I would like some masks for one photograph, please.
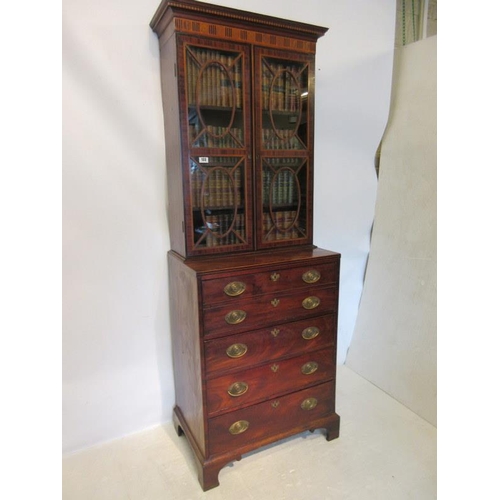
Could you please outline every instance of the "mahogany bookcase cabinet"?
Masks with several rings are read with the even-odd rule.
[[[159,40],[167,168],[168,212],[171,249],[168,253],[171,321],[176,401],[173,418],[179,436],[184,432],[194,453],[200,483],[204,491],[217,486],[220,469],[243,454],[277,440],[308,430],[325,429],[328,441],[339,436],[339,417],[335,412],[336,346],[340,254],[314,247],[312,237],[315,50],[317,41],[328,29],[191,0],[163,0],[150,23]]]

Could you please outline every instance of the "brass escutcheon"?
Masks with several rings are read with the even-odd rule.
[[[302,331],[302,337],[306,340],[311,340],[315,338],[319,335],[320,331],[319,328],[315,327],[308,327]]]
[[[279,335],[280,331],[279,329],[275,328],[271,331],[271,334],[275,337],[277,337]]]
[[[279,367],[279,365],[275,364],[274,363],[271,367],[271,369],[275,374],[278,371]]]
[[[232,424],[229,428],[229,432],[233,435],[241,434],[242,433],[246,431],[249,427],[249,422],[245,420],[241,420]]]
[[[225,321],[229,324],[233,325],[238,324],[245,320],[246,316],[246,312],[242,310],[234,310],[225,315]]]
[[[242,343],[238,343],[232,345],[226,349],[226,353],[228,357],[233,358],[237,358],[241,357],[245,355],[248,349],[246,345]]]
[[[318,367],[319,367],[318,363],[312,361],[305,364],[301,367],[301,372],[305,375],[309,375],[317,371]]]
[[[315,283],[320,280],[321,276],[320,272],[316,270],[312,270],[305,272],[302,276],[302,280],[306,283],[310,284]]]
[[[273,408],[277,408],[279,406],[280,402],[277,400],[276,400],[272,402],[271,405]]]
[[[310,296],[303,300],[302,303],[303,308],[308,309],[308,310],[313,309],[319,306],[320,302],[319,298],[315,296]]]
[[[272,300],[271,303],[274,307],[277,307],[279,305],[280,301],[280,300],[275,298],[275,299]]]
[[[247,392],[248,390],[248,384],[244,382],[234,382],[228,389],[228,394],[233,397],[237,397],[241,396]]]
[[[270,275],[270,279],[274,282],[278,281],[280,277],[280,274],[275,272]]]
[[[317,405],[318,402],[316,398],[306,398],[301,404],[301,408],[304,410],[308,411],[314,409]]]
[[[241,295],[241,294],[245,291],[246,287],[245,283],[237,281],[235,281],[228,284],[224,287],[224,293],[229,296],[233,297]]]

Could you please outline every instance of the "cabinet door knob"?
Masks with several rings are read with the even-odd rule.
[[[279,365],[278,364],[274,364],[271,366],[271,370],[275,373],[278,371],[279,367]]]
[[[244,321],[246,317],[246,312],[242,310],[233,310],[226,314],[225,319],[225,320],[228,324],[235,325],[240,323]]]
[[[234,422],[229,428],[229,432],[233,435],[237,435],[242,433],[246,431],[249,427],[249,422],[245,420],[239,420],[241,421]]]
[[[234,382],[228,389],[228,394],[233,397],[238,397],[244,395],[248,390],[248,384],[244,382]]]
[[[302,274],[302,280],[306,283],[311,284],[315,283],[319,281],[321,277],[321,273],[319,271],[315,270],[310,270]]]
[[[320,331],[319,328],[315,327],[308,327],[302,331],[302,335],[303,339],[307,340],[311,340],[315,338],[319,335]]]
[[[246,345],[242,343],[236,343],[227,348],[226,351],[227,356],[231,358],[239,358],[245,355],[248,349],[247,345]]]
[[[302,301],[302,307],[308,310],[314,309],[314,308],[318,307],[320,303],[320,299],[315,296],[311,296],[306,298]]]
[[[279,280],[280,276],[280,274],[276,272],[275,272],[270,275],[270,277],[271,281],[275,282]]]
[[[314,409],[317,405],[318,402],[316,398],[312,397],[313,398],[308,398],[304,400],[301,404],[301,408],[306,411],[308,411]]]
[[[305,364],[301,367],[301,371],[304,375],[308,375],[312,374],[317,371],[319,366],[318,363],[312,361]]]
[[[280,331],[279,329],[275,328],[272,330],[271,331],[271,335],[272,333],[273,337],[277,337],[279,335]]]
[[[272,300],[271,303],[273,306],[273,307],[277,307],[279,305],[280,301],[280,300],[275,298],[275,299]]]
[[[235,281],[228,284],[224,287],[224,293],[229,296],[233,297],[238,296],[244,293],[246,287],[245,283],[239,281]]]

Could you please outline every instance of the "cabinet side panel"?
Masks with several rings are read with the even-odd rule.
[[[205,446],[201,362],[199,322],[198,294],[196,274],[191,270],[176,256],[169,252],[169,259],[170,315],[171,321],[174,375],[176,398],[176,405],[180,410],[199,449],[204,456]]]
[[[167,210],[171,248],[181,255],[185,255],[185,241],[183,229],[184,217],[181,141],[179,113],[176,60],[176,36],[171,36],[168,41],[162,44],[160,50],[161,79],[166,155],[167,181]]]

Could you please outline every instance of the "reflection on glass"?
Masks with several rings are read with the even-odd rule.
[[[191,147],[210,148],[244,148],[243,103],[243,91],[242,72],[243,54],[239,52],[220,51],[190,45],[185,47],[186,53],[186,95],[188,104],[189,137]]]
[[[246,243],[244,203],[244,181],[245,163],[243,157],[236,157],[220,156],[218,157],[192,157],[190,164],[190,179],[194,238],[195,248],[219,247]]]

